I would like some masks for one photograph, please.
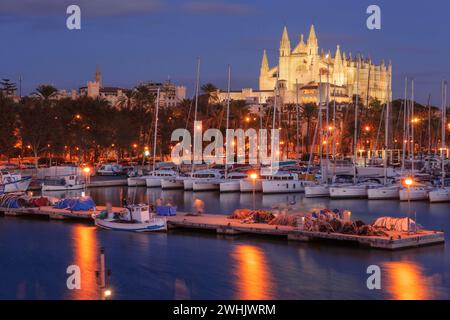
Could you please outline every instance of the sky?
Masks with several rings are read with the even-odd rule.
[[[9,78],[16,81],[23,76],[23,94],[32,93],[39,84],[51,84],[60,89],[76,89],[93,79],[96,66],[101,66],[104,86],[132,87],[143,81],[162,81],[168,79],[188,87],[188,95],[192,96],[195,77],[197,56],[201,58],[201,83],[210,82],[221,88],[226,88],[227,65],[232,64],[232,89],[238,90],[244,87],[258,88],[259,71],[263,49],[267,49],[270,65],[275,66],[283,25],[287,26],[292,46],[296,44],[303,32],[307,37],[311,23],[315,25],[320,47],[334,52],[338,43],[342,51],[369,56],[378,64],[382,59],[393,62],[393,86],[394,98],[403,97],[405,77],[414,78],[417,101],[426,103],[430,93],[433,104],[440,105],[440,81],[450,78],[450,18],[450,0],[399,0],[391,1],[339,0],[246,0],[75,0],[0,0],[0,78]],[[81,7],[81,30],[68,30],[66,26],[66,9],[71,3]],[[375,4],[381,7],[381,30],[369,30],[366,26],[367,6]]]

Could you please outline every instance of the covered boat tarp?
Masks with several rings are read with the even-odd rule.
[[[383,229],[390,231],[394,231],[405,232],[414,230],[418,230],[422,229],[422,226],[418,225],[414,220],[406,218],[381,217],[376,220],[372,225],[373,227]],[[409,229],[408,226],[408,219],[409,221]]]
[[[177,208],[176,206],[156,206],[156,214],[159,216],[176,216]]]
[[[68,198],[62,199],[55,204],[54,208],[59,209],[64,209],[74,211],[86,211],[91,210],[95,208],[95,204],[92,198],[90,197],[76,197],[72,198]]]

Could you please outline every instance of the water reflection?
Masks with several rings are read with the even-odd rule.
[[[95,272],[98,268],[97,267],[98,247],[96,235],[96,228],[92,226],[87,226],[80,224],[74,226],[73,233],[74,264],[79,266],[81,271],[81,290],[72,290],[73,295],[72,299],[85,300],[98,299],[99,295],[96,280]]]
[[[236,264],[235,270],[237,293],[236,299],[243,300],[265,300],[273,298],[272,291],[272,285],[271,272],[267,263],[264,252],[259,247],[248,245],[237,245],[234,249],[231,255]]]
[[[432,281],[424,275],[423,268],[417,263],[409,261],[403,261],[399,262],[385,262],[383,265],[387,272],[386,290],[392,299],[401,300],[423,300],[430,299],[431,297],[429,289]]]

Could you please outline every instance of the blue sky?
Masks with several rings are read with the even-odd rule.
[[[201,81],[213,83],[225,88],[227,64],[232,64],[233,70],[232,88],[237,89],[244,87],[257,88],[262,49],[267,49],[271,66],[275,64],[283,25],[287,25],[292,44],[298,41],[301,33],[308,34],[310,24],[315,23],[320,47],[334,51],[338,43],[343,51],[368,55],[378,63],[381,59],[392,60],[394,69],[394,97],[402,97],[404,76],[415,77],[418,100],[425,103],[430,92],[434,103],[439,103],[439,86],[442,79],[450,79],[450,43],[448,33],[450,29],[450,4],[448,0],[413,1],[317,0],[312,1],[294,0],[237,0],[197,1],[165,0],[0,0],[0,77],[16,79],[23,75],[23,93],[29,93],[40,84],[47,83],[69,90],[86,84],[94,75],[96,65],[100,64],[103,74],[104,84],[131,87],[142,81],[171,79],[178,83],[187,85],[191,96],[195,77],[196,57],[200,56],[202,60]],[[371,4],[378,4],[382,11],[382,30],[372,32],[366,28],[366,8]],[[70,31],[65,26],[68,4],[78,4],[82,11],[82,30]]]

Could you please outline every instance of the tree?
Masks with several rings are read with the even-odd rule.
[[[17,120],[14,103],[9,99],[0,94],[0,150],[0,154],[8,158],[8,159],[13,156],[15,149],[14,147],[17,141],[16,132],[16,124]]]
[[[38,157],[41,152],[48,148],[51,136],[53,132],[53,127],[49,123],[50,107],[44,104],[39,100],[31,98],[25,98],[19,106],[18,111],[20,122],[20,133],[23,145],[25,146],[33,152],[35,159],[36,169],[38,162]]]
[[[45,101],[47,101],[52,97],[58,92],[58,89],[51,85],[49,85],[43,84],[45,85],[40,85],[36,90],[35,95],[37,95],[37,96]]]
[[[12,96],[14,95],[17,89],[17,87],[15,83],[11,82],[11,80],[9,79],[2,79],[2,81],[0,81],[0,87],[1,85],[0,92],[2,95],[7,97]]]

